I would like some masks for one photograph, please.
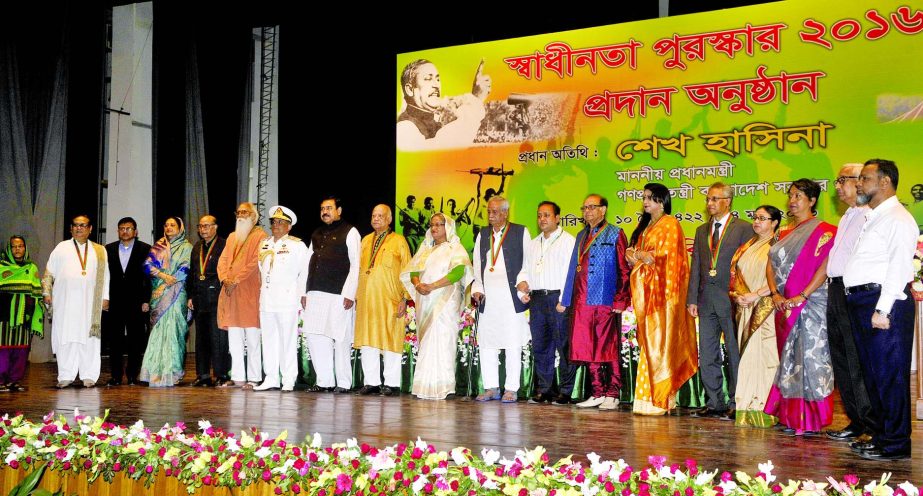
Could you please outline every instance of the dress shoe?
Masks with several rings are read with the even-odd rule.
[[[91,388],[95,387],[96,383],[95,381],[88,379],[84,379],[82,383],[85,388]]]
[[[725,412],[721,414],[718,418],[723,421],[736,421],[736,410],[734,409],[730,409]]]
[[[552,400],[553,405],[568,406],[572,405],[575,402],[569,394],[560,394]]]
[[[554,397],[550,393],[544,392],[543,393],[539,393],[532,396],[528,401],[528,403],[535,404],[540,404],[549,403],[553,401]]]
[[[604,397],[604,401],[597,407],[601,410],[613,410],[617,409],[619,404],[619,400],[615,398],[611,397]]]
[[[231,380],[220,380],[216,383],[216,387],[221,388],[231,388],[238,387],[238,385],[235,381]]]
[[[381,393],[381,387],[379,386],[365,385],[356,392],[357,395],[377,395]]]
[[[910,459],[910,450],[900,450],[891,452],[887,452],[879,448],[869,449],[858,453],[860,457],[870,460],[877,460],[888,461],[905,460]]]
[[[342,387],[337,387],[333,389],[333,392],[336,393],[345,394],[350,392],[350,389]]]
[[[606,397],[599,397],[591,396],[591,397],[575,405],[579,408],[592,408],[600,406],[605,401]]]
[[[107,381],[106,386],[113,387],[121,386],[122,382],[121,381],[114,378],[111,378]]]
[[[191,386],[196,387],[212,387],[213,383],[210,377],[203,377],[201,378],[197,378],[193,383],[192,381]]]
[[[10,392],[10,389],[8,384],[0,384],[0,392]]]
[[[691,412],[690,416],[694,418],[721,418],[725,411],[708,408],[705,408]]]
[[[11,392],[22,392],[26,391],[26,387],[14,382],[7,385],[8,391]]]
[[[853,442],[849,443],[850,450],[854,452],[859,453],[870,450],[875,450],[879,449],[878,445],[870,441],[871,442]]]
[[[332,388],[328,388],[319,386],[318,385],[314,385],[306,388],[307,393],[308,392],[329,392],[333,390]]]
[[[845,442],[850,441],[854,438],[860,436],[863,432],[860,430],[854,430],[848,426],[842,430],[836,431],[826,431],[825,434],[827,438],[832,440],[837,441]]]
[[[392,386],[382,385],[380,389],[381,395],[386,396],[398,396],[401,394],[400,387],[396,386]]]
[[[279,385],[275,383],[268,381],[264,381],[263,383],[253,387],[252,389],[255,391],[279,390]]]

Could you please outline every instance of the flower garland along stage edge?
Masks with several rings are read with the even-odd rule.
[[[88,482],[125,477],[149,487],[158,473],[178,480],[191,493],[204,486],[242,488],[261,483],[272,484],[275,494],[349,495],[402,494],[500,494],[524,496],[607,495],[662,495],[681,496],[704,495],[791,495],[830,494],[883,496],[898,495],[919,496],[919,488],[908,482],[889,486],[890,473],[872,481],[861,481],[854,475],[846,475],[840,480],[828,476],[825,481],[779,481],[772,473],[774,467],[771,461],[759,465],[756,475],[703,470],[692,459],[670,464],[664,456],[649,456],[647,467],[635,468],[622,461],[603,461],[595,452],[587,455],[588,464],[573,460],[571,456],[551,463],[543,447],[517,451],[512,459],[503,458],[497,451],[484,449],[478,456],[465,447],[442,452],[423,441],[378,448],[353,440],[323,448],[318,433],[306,444],[287,443],[285,431],[274,438],[256,429],[236,435],[212,426],[207,420],[198,422],[199,431],[188,431],[184,423],[168,424],[153,432],[140,420],[130,427],[116,425],[98,417],[85,417],[75,410],[75,423],[69,425],[64,417],[46,416],[41,423],[34,423],[20,416],[0,418],[0,451],[5,467],[28,470],[45,465],[52,470],[86,475]]]

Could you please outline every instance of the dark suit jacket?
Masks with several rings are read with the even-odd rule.
[[[737,249],[755,235],[750,222],[731,216],[720,247],[716,267],[718,274],[714,277],[709,276],[712,260],[711,255],[710,241],[712,230],[712,221],[700,225],[696,230],[694,241],[687,299],[687,304],[695,304],[701,306],[710,298],[713,304],[719,302],[714,298],[723,298],[730,306],[730,301],[728,296],[731,260]]]
[[[141,312],[141,304],[150,302],[151,292],[151,281],[144,269],[144,263],[150,252],[151,246],[136,239],[134,243],[130,257],[125,270],[123,271],[119,256],[119,241],[107,244],[106,248],[110,275],[110,313],[121,312]]]
[[[190,269],[186,282],[187,297],[193,300],[193,305],[197,312],[217,312],[217,307],[221,284],[218,278],[217,265],[227,240],[217,235],[213,241],[214,245],[212,252],[205,266],[205,280],[200,279],[201,274],[200,263],[200,255],[204,245],[204,241],[200,240],[194,245],[191,255]]]

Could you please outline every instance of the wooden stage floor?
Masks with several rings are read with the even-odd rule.
[[[479,453],[484,446],[496,449],[506,456],[512,456],[517,448],[544,445],[553,460],[570,454],[583,455],[594,451],[606,459],[622,458],[635,467],[646,465],[648,455],[665,455],[672,463],[695,457],[703,469],[742,470],[752,475],[758,472],[757,464],[771,459],[781,481],[793,478],[823,480],[828,475],[858,474],[864,482],[891,471],[893,484],[909,480],[916,485],[923,485],[923,422],[913,422],[913,459],[901,462],[874,462],[857,458],[844,443],[815,438],[791,438],[774,429],[737,428],[730,422],[685,416],[645,417],[622,411],[585,410],[551,405],[483,403],[459,400],[426,402],[407,395],[396,397],[362,397],[351,394],[292,392],[259,392],[230,389],[196,388],[181,385],[174,388],[156,389],[134,386],[55,389],[56,367],[54,363],[29,365],[25,392],[0,394],[0,413],[21,412],[35,422],[52,410],[73,420],[74,407],[87,415],[100,415],[110,409],[110,420],[128,425],[140,418],[151,428],[182,420],[192,429],[201,418],[236,433],[254,425],[273,435],[288,429],[289,440],[299,440],[318,431],[327,445],[351,438],[379,446],[415,440],[418,436],[444,450],[463,445]],[[840,428],[846,424],[838,396],[833,427]],[[187,360],[187,378],[195,375],[191,353]],[[104,358],[101,384],[109,379]]]

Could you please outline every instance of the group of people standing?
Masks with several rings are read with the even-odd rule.
[[[297,216],[281,205],[269,208],[271,235],[259,226],[259,214],[250,202],[238,206],[236,230],[225,240],[218,236],[214,216],[199,219],[200,242],[190,246],[182,219],[171,217],[164,223],[164,236],[151,248],[136,239],[133,219],[119,221],[119,241],[104,248],[87,240],[93,226],[85,215],[72,219],[72,239],[60,243],[49,259],[41,291],[23,239],[15,236],[1,262],[0,295],[14,310],[3,324],[0,382],[9,390],[21,377],[17,346],[29,332],[41,332],[40,293],[53,316],[53,342],[59,363],[58,387],[68,387],[78,374],[88,388],[99,378],[100,330],[107,331],[113,352],[111,386],[122,384],[122,350],[129,354],[127,379],[166,387],[181,381],[188,311],[196,314],[196,385],[210,386],[213,368],[217,386],[292,390],[296,381],[299,311],[317,381],[311,390],[345,392],[352,390],[351,349],[360,350],[363,379],[359,394],[399,394],[406,310],[413,299],[420,347],[411,392],[424,399],[443,399],[455,393],[455,357],[460,315],[470,300],[478,307],[477,340],[483,389],[476,401],[517,402],[525,347],[531,340],[537,383],[531,403],[552,403],[607,410],[617,409],[622,383],[620,369],[621,313],[633,307],[640,350],[632,409],[637,414],[660,415],[675,409],[678,390],[699,371],[707,395],[706,408],[692,412],[695,417],[718,418],[756,427],[780,426],[788,435],[817,435],[832,422],[833,385],[839,388],[850,424],[825,436],[847,442],[863,458],[892,460],[910,456],[909,370],[914,312],[909,292],[918,225],[894,195],[900,177],[893,161],[875,159],[843,167],[835,181],[838,198],[848,207],[838,229],[816,217],[821,187],[809,178],[792,182],[786,207],[792,223],[783,229],[783,210],[768,204],[755,209],[752,224],[732,214],[733,188],[720,182],[710,186],[705,200],[709,220],[697,228],[690,260],[680,223],[671,213],[671,193],[662,183],[644,185],[642,218],[630,236],[606,219],[608,200],[600,194],[587,195],[581,208],[584,227],[575,238],[560,227],[560,206],[545,200],[537,208],[538,235],[533,238],[526,226],[509,222],[509,202],[499,194],[487,200],[487,225],[478,231],[472,260],[459,239],[452,216],[433,212],[423,239],[413,256],[405,238],[391,230],[392,212],[386,204],[373,208],[370,234],[363,238],[343,219],[340,200],[328,197],[320,205],[321,225],[307,244],[289,234]],[[590,396],[574,399],[575,370],[586,364]],[[136,334],[147,319],[153,327],[141,360]]]

